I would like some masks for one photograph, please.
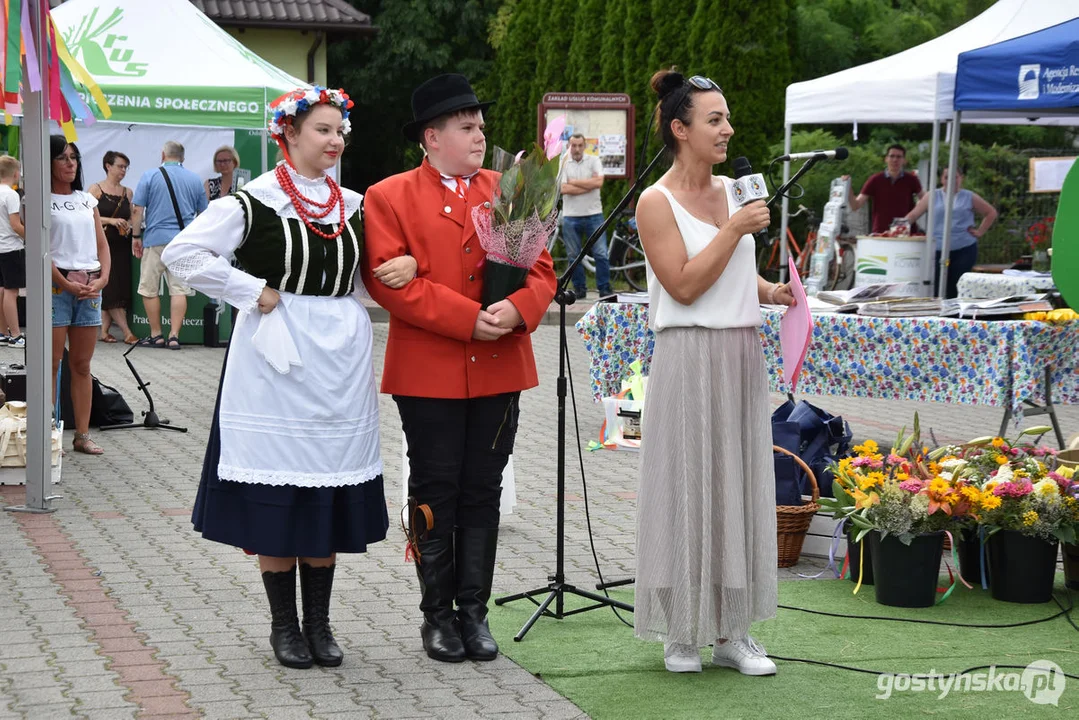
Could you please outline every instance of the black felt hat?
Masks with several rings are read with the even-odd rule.
[[[495,102],[480,102],[465,76],[458,74],[444,74],[426,81],[413,91],[411,101],[413,113],[413,120],[402,128],[407,139],[413,142],[419,142],[422,129],[427,124],[441,116],[462,110],[475,108],[483,112]]]

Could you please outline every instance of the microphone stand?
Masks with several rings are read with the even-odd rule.
[[[796,181],[806,174],[812,166],[816,164],[820,158],[816,157],[810,157],[796,173],[786,182],[779,187],[773,196],[765,203],[770,208],[776,201],[784,196],[787,190],[794,185]]]
[[[639,184],[649,175],[663,155],[662,149],[637,178],[612,212],[583,245],[579,253],[558,281],[555,298],[559,306],[559,374],[557,380],[558,413],[557,426],[556,564],[554,575],[548,575],[548,584],[539,588],[496,599],[494,604],[501,605],[523,599],[536,603],[536,596],[547,594],[536,610],[514,637],[514,641],[520,641],[542,615],[560,620],[567,616],[603,607],[615,607],[632,612],[633,606],[624,602],[578,588],[566,582],[564,568],[565,536],[566,420],[566,399],[567,393],[566,356],[568,352],[566,321],[566,307],[577,300],[574,291],[568,288],[574,271],[581,263],[597,240],[613,222],[633,197]],[[567,593],[593,601],[593,605],[566,611],[564,602]],[[553,612],[548,609],[552,602],[556,605]]]
[[[138,389],[142,391],[148,403],[149,409],[142,412],[144,418],[142,423],[137,422],[99,426],[101,431],[112,430],[138,428],[171,430],[186,433],[188,428],[171,425],[169,420],[160,418],[156,412],[153,399],[148,390],[149,382],[143,380],[128,356],[139,345],[132,345],[123,355],[125,361],[137,382]]]
[[[814,156],[809,158],[795,174],[786,182],[779,187],[773,196],[766,203],[767,207],[772,207],[777,200],[785,196],[786,191],[795,184],[795,182],[808,172],[811,167],[819,161],[819,157]],[[786,265],[787,249],[785,238],[781,238],[781,250],[779,274],[779,280],[784,283],[787,279],[787,269]]]

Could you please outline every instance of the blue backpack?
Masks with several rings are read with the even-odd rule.
[[[851,454],[852,431],[844,420],[804,401],[794,402],[793,397],[773,411],[772,420],[773,444],[796,454],[809,466],[815,475],[821,496],[831,497],[833,476],[827,466]],[[775,452],[776,499],[777,505],[802,505],[801,495],[810,495],[812,489],[805,473],[792,458]]]

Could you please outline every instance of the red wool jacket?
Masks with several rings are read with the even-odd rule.
[[[364,208],[365,241],[361,275],[373,299],[391,314],[381,389],[383,393],[430,398],[473,398],[533,388],[539,383],[530,338],[551,302],[557,285],[551,257],[545,249],[530,272],[523,288],[508,296],[525,321],[526,326],[495,341],[473,341],[472,334],[479,310],[485,256],[472,222],[471,207],[490,201],[500,174],[483,169],[471,179],[466,201],[442,184],[439,172],[425,159],[419,168],[384,179],[367,190]],[[417,277],[403,287],[394,291],[372,276],[372,268],[407,252],[418,262]]]

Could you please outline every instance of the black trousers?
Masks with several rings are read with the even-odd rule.
[[[954,298],[958,297],[957,283],[962,275],[972,270],[977,261],[977,244],[949,252],[949,263],[944,298]],[[936,262],[934,276],[934,283],[935,289],[939,295],[939,284],[940,266],[942,254],[939,250],[936,254]]]
[[[519,392],[469,399],[439,399],[393,395],[399,410],[408,444],[409,474],[409,492],[419,503],[430,505],[434,520],[430,538],[444,538],[452,535],[455,527],[498,528],[502,474],[513,448],[519,417]]]

